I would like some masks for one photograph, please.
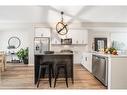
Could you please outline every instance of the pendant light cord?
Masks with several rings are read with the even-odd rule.
[[[63,16],[64,12],[62,10],[61,12],[61,22],[63,22]]]

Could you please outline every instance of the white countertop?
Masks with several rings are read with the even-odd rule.
[[[121,55],[123,54],[116,55],[108,54],[101,52],[94,52],[91,54],[96,55],[107,57],[110,57],[115,58],[113,57],[122,58],[126,57],[127,59],[127,55]]]
[[[49,54],[45,54],[39,53],[41,54],[34,54],[37,55],[73,55],[73,53],[68,53],[64,52],[66,53],[56,52],[55,53]]]

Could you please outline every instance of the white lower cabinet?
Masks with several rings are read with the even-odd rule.
[[[92,54],[90,53],[83,53],[81,57],[81,63],[88,71],[92,73]]]
[[[79,52],[74,52],[74,58],[73,56],[74,64],[81,64],[81,53]]]

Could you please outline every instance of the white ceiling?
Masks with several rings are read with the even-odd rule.
[[[85,14],[80,15],[80,18],[84,19],[85,21],[85,19],[89,21],[96,22],[127,22],[127,13],[126,9],[127,11],[127,6],[122,6],[116,7],[118,6],[114,7],[116,6],[113,7],[109,6],[102,6],[98,7],[94,7],[94,8],[90,10]]]
[[[75,22],[127,22],[127,6],[0,6],[0,22],[18,22],[35,23],[55,23],[61,19],[60,11],[64,11],[64,19],[65,21],[70,23]]]
[[[28,23],[31,24],[36,24],[40,23],[48,25],[52,27],[55,27],[56,23],[61,20],[61,16],[60,12],[63,11],[64,11],[64,21],[68,23],[68,24],[75,25],[71,27],[79,27],[83,26],[83,28],[91,29],[93,29],[97,31],[112,31],[111,27],[114,28],[116,29],[114,30],[120,30],[116,27],[123,26],[119,28],[121,31],[126,31],[127,29],[127,6],[0,6],[0,30],[8,29],[14,27],[19,27],[21,28],[25,26],[20,24]],[[105,29],[105,26],[111,28]],[[18,23],[17,26],[14,24]],[[121,28],[122,28],[124,29],[121,30]],[[89,27],[90,25],[90,28]]]
[[[39,7],[34,7],[30,6],[32,7],[18,6],[4,6],[0,7],[0,22],[29,22],[27,23],[31,22],[29,23],[34,22],[41,22],[41,21],[43,18],[43,12],[44,14],[43,9],[45,8]]]

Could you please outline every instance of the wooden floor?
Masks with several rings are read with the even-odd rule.
[[[44,80],[40,82],[40,84],[39,88],[36,87],[33,82],[34,82],[34,70],[33,72],[34,67],[33,66],[29,66],[19,63],[21,64],[14,64],[8,63],[7,66],[6,71],[2,73],[2,75],[0,79],[0,89],[102,89],[106,89],[97,79],[93,77],[93,75],[88,72],[85,68],[80,65],[74,65],[74,83],[73,85],[70,79],[69,80],[69,87],[67,88],[65,83],[64,79],[58,79],[56,86],[56,88],[50,88],[49,85],[48,81],[47,80],[49,79],[44,79]],[[52,82],[53,85],[54,81],[54,79]]]

